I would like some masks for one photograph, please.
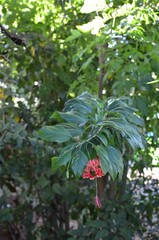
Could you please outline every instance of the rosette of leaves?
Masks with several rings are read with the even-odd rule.
[[[39,134],[43,140],[54,142],[62,144],[62,149],[58,157],[52,157],[52,168],[55,172],[61,165],[67,165],[67,167],[71,167],[75,175],[81,175],[88,161],[98,155],[100,160],[102,169],[105,173],[109,173],[113,180],[118,176],[121,178],[123,171],[123,161],[122,157],[129,147],[134,150],[138,147],[143,148],[144,146],[144,142],[142,133],[142,129],[144,126],[144,120],[138,116],[135,109],[127,105],[127,98],[116,99],[110,98],[109,100],[103,101],[86,92],[75,98],[71,99],[66,102],[62,111],[55,111],[51,117],[60,123],[53,126],[45,126],[40,129]]]

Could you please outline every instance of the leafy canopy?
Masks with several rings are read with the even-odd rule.
[[[123,149],[130,147],[134,150],[138,147],[144,147],[143,139],[141,129],[144,125],[143,121],[139,116],[135,114],[135,109],[128,106],[125,99],[114,99],[112,98],[105,102],[93,96],[87,92],[85,92],[77,97],[69,100],[65,104],[62,112],[55,111],[51,117],[52,118],[60,122],[54,126],[45,126],[40,129],[39,133],[41,138],[47,141],[61,143],[65,143],[65,146],[58,157],[52,157],[52,168],[55,172],[61,165],[70,165],[75,175],[81,175],[88,160],[98,155],[100,159],[102,168],[105,173],[109,173],[114,180],[119,173],[119,178],[121,178],[123,170],[123,164],[122,155],[124,154]]]

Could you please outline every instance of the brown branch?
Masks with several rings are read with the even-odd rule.
[[[11,33],[0,23],[1,32],[3,33],[12,40],[15,44],[19,45],[26,46],[25,42],[22,40],[23,39],[18,36],[12,33]]]
[[[102,46],[97,46],[98,51],[99,55],[99,60],[100,74],[99,79],[98,92],[98,96],[101,100],[102,99],[103,83],[103,79],[105,75],[105,69],[104,65],[105,61],[106,50],[108,46],[108,44],[106,43],[101,47]]]
[[[108,46],[108,44],[107,43],[102,46],[97,46],[98,51],[99,55],[99,60],[100,74],[99,79],[98,92],[98,96],[101,100],[102,99],[103,83],[103,79],[105,74],[105,70],[104,66],[105,60],[106,50]],[[103,200],[104,202],[105,196],[105,189],[108,176],[107,174],[106,176],[100,177],[102,178],[97,178],[97,188],[96,193],[98,196],[102,204]]]

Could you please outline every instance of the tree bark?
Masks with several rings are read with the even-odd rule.
[[[99,60],[100,74],[99,79],[98,92],[98,96],[101,100],[102,98],[103,84],[103,80],[105,73],[104,63],[105,61],[106,49],[108,46],[108,44],[107,43],[102,46],[97,46],[98,51],[99,55]],[[105,190],[107,179],[107,175],[100,178],[97,178],[97,191],[96,193],[99,198],[101,203],[104,201],[105,197]]]

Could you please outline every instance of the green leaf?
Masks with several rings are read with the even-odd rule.
[[[51,160],[51,167],[52,171],[55,171],[53,172],[57,171],[57,170],[59,167],[59,160],[58,162],[59,158],[60,157],[52,157]]]
[[[107,146],[108,144],[107,138],[106,138],[105,134],[100,132],[100,133],[97,134],[97,139],[98,137],[101,142],[102,144],[103,142],[103,145]]]
[[[59,122],[62,122],[63,120],[61,116],[60,116],[58,111],[57,111],[53,112],[53,113],[50,118],[51,119],[55,119]]]
[[[113,128],[121,132],[122,135],[126,140],[131,139],[132,144],[131,145],[134,150],[138,147],[143,148],[144,148],[143,140],[142,137],[141,132],[140,134],[138,127],[131,123],[131,125],[126,119],[117,117],[110,117],[101,123],[98,124],[103,125],[108,128],[109,127]]]
[[[102,228],[106,227],[106,222],[101,220],[90,220],[87,224],[87,226],[95,228]]]
[[[83,133],[83,129],[77,125],[72,123],[63,123],[59,125],[63,126],[69,133],[70,133],[72,137],[74,137],[81,136]]]
[[[102,230],[97,231],[95,238],[95,240],[105,239],[108,235],[108,231],[106,229],[102,229]]]
[[[62,126],[59,124],[55,125],[57,126],[46,126],[42,127],[39,131],[39,136],[44,140],[52,142],[56,142],[61,143],[66,142],[72,138],[71,134]]]
[[[148,115],[148,101],[145,97],[141,96],[136,96],[134,99],[135,104],[137,105],[139,109],[145,117],[146,116]]]
[[[84,168],[86,165],[88,161],[88,159],[84,152],[80,151],[75,155],[74,159],[73,157],[72,165],[72,169],[75,175],[81,175],[84,169]]]
[[[52,170],[55,171],[60,167],[60,166],[65,165],[70,161],[71,161],[72,157],[72,152],[75,147],[77,144],[75,143],[73,144],[71,144],[65,147],[64,147],[59,156],[60,157],[53,157],[51,158],[52,162]]]
[[[143,127],[145,126],[145,122],[144,122],[143,118],[139,117],[137,114],[133,113],[133,114],[130,115],[130,114],[126,116],[126,115],[125,113],[126,118],[129,122],[138,126]]]
[[[111,176],[114,181],[117,176],[119,173],[119,179],[121,179],[123,171],[123,163],[121,153],[117,149],[112,146],[108,146],[106,147],[102,145],[98,145],[96,148],[98,156],[99,156],[102,168],[105,173],[107,173],[108,172]]]
[[[78,38],[82,36],[81,32],[76,29],[72,30],[71,31],[71,35],[65,39],[65,42],[69,42]]]
[[[58,164],[59,166],[66,165],[70,160],[71,162],[72,152],[70,150],[70,149],[65,150],[65,148],[61,153],[58,160]]]
[[[90,32],[93,34],[97,34],[101,28],[102,28],[106,25],[104,23],[105,21],[106,20],[99,16],[96,16],[93,20],[85,24],[76,26],[78,30],[85,33],[86,32],[92,31]]]
[[[79,99],[83,101],[85,103],[89,104],[91,107],[96,108],[100,107],[101,104],[103,107],[103,101],[102,101],[98,98],[96,98],[93,96],[88,92],[85,92],[83,93],[76,98]]]
[[[85,13],[98,12],[103,10],[108,7],[105,2],[104,0],[97,0],[91,1],[93,0],[86,0],[88,1],[84,1],[84,4],[81,9],[81,13]]]
[[[52,171],[56,172],[58,168],[62,166],[67,164],[67,161],[68,163],[71,159],[71,153],[69,152],[67,152],[64,156],[60,157],[52,157],[51,160],[51,165]]]
[[[65,112],[70,111],[72,110],[81,112],[82,114],[86,114],[91,113],[93,109],[92,109],[91,105],[79,99],[75,98],[75,99],[68,100],[65,105],[64,110]]]
[[[125,132],[133,130],[132,129],[132,128],[128,121],[126,121],[126,119],[118,117],[111,117],[107,118],[104,122],[103,120],[103,125],[108,126],[110,126],[122,132],[123,131]]]
[[[82,114],[76,111],[71,111],[69,112],[58,112],[61,117],[68,122],[71,123],[79,124],[83,124],[87,122],[87,118]]]
[[[84,62],[79,71],[80,73],[81,70],[85,70],[95,57],[97,55],[93,54],[86,60],[88,61]]]

